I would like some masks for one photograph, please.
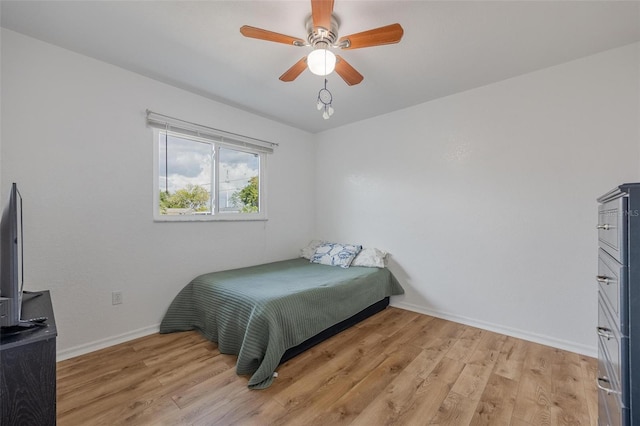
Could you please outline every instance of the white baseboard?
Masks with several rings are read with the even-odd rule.
[[[74,347],[57,352],[56,357],[57,361],[60,361],[89,353],[94,351],[142,337],[159,332],[160,323],[121,334]]]
[[[549,346],[592,357],[597,358],[597,348],[573,342],[557,339],[556,338],[496,324],[475,320],[474,319],[446,313],[429,310],[423,307],[404,302],[392,302],[391,306],[411,311],[436,317],[494,332]]]

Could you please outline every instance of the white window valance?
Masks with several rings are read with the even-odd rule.
[[[226,131],[190,122],[151,111],[147,109],[147,126],[168,131],[172,131],[184,134],[214,141],[219,143],[236,147],[243,147],[258,152],[272,154],[277,143],[267,141]]]

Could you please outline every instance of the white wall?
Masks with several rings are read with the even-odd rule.
[[[2,29],[2,113],[1,178],[3,183],[18,182],[24,201],[25,276],[27,289],[51,289],[59,334],[57,347],[61,358],[154,331],[174,295],[194,276],[207,272],[295,257],[312,236],[314,216],[314,148],[312,135],[212,101],[104,63]],[[218,128],[280,143],[275,154],[268,157],[268,222],[184,223],[154,223],[152,219],[152,130],[144,126],[146,108],[166,114]],[[111,306],[111,291],[123,290],[124,304]],[[3,200],[8,189],[3,187]]]
[[[61,358],[154,331],[170,300],[189,279],[200,273],[292,257],[312,237],[359,242],[391,251],[391,268],[406,288],[406,295],[394,300],[395,305],[590,354],[595,354],[596,286],[595,198],[620,182],[639,180],[639,45],[625,47],[319,134],[314,136],[4,29],[1,33],[1,183],[18,182],[25,200],[25,252],[27,289],[51,289],[59,332],[58,347]],[[275,155],[269,157],[269,222],[244,223],[153,223],[152,218],[152,132],[144,124],[145,108],[219,128],[281,143]],[[124,305],[111,306],[111,291],[124,291]],[[613,158],[617,166],[602,166]]]
[[[384,248],[393,254],[390,267],[400,279],[407,292],[394,305],[592,355],[596,354],[596,231],[596,197],[624,181],[639,181],[638,74],[638,45],[631,45],[322,133],[318,136],[317,175],[317,237]]]

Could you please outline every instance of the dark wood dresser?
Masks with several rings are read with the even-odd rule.
[[[22,319],[30,319],[40,317],[48,317],[42,326],[12,335],[4,335],[0,341],[0,426],[17,425],[31,425],[44,426],[56,424],[56,342],[57,330],[49,291],[23,295]]]
[[[597,378],[599,411],[598,422],[601,426],[640,425],[640,209],[640,183],[622,184],[598,198],[598,273],[596,278],[598,283],[598,322],[596,331],[598,336],[598,369]]]

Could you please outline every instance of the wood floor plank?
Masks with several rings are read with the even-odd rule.
[[[384,362],[388,357],[384,352],[371,354],[355,360],[343,370],[338,371],[323,379],[320,385],[312,384],[313,392],[304,391],[299,395],[290,398],[284,406],[288,410],[286,414],[272,423],[273,425],[290,424],[311,424],[319,412],[328,410],[338,400],[349,391],[371,371]],[[299,382],[303,389],[306,378]]]
[[[554,357],[552,367],[552,404],[551,409],[552,423],[558,425],[574,425],[578,424],[585,425],[590,425],[588,407],[586,411],[585,409],[588,405],[586,397],[586,393],[583,384],[583,373],[580,361],[580,355],[556,349],[553,352]]]
[[[428,386],[427,379],[442,359],[443,353],[423,350],[362,412],[361,412],[350,425],[376,425],[399,424],[401,417],[410,415],[422,401],[424,397],[422,389]],[[442,398],[446,397],[449,390],[448,386]]]
[[[597,376],[597,361],[593,358],[584,356],[580,356],[580,362],[582,373],[582,385],[585,392],[586,402],[589,414],[590,424],[592,426],[597,426],[598,408],[598,393],[597,388],[594,384]]]
[[[423,342],[416,342],[417,345],[424,349],[434,349],[440,351],[448,352],[456,343],[459,338],[466,330],[467,326],[442,319],[438,318],[434,318],[430,323],[430,328],[429,339]]]
[[[224,416],[231,415],[237,408],[246,409],[242,406],[246,401],[246,395],[249,391],[246,387],[246,378],[236,375],[234,369],[229,369],[208,380],[204,381],[185,391],[176,394],[172,398],[180,410],[178,415],[172,416],[178,424],[189,424],[202,423],[206,418],[213,424],[219,423]],[[264,402],[265,395],[256,392],[254,401]]]
[[[431,324],[435,318],[430,316],[420,316],[413,319],[398,330],[388,329],[386,332],[377,330],[373,332],[387,336],[385,340],[380,345],[387,353],[402,345],[408,345],[421,346],[427,344],[433,337],[434,329]]]
[[[174,392],[172,396],[173,401],[182,409],[196,405],[207,405],[211,400],[215,400],[216,395],[226,396],[230,390],[236,390],[236,386],[228,386],[242,380],[236,374],[234,369],[226,369],[218,374],[209,378],[186,389]],[[211,395],[212,390],[215,394]]]
[[[493,366],[483,366],[475,364],[466,364],[453,386],[452,391],[466,398],[473,400],[479,401],[489,379]]]
[[[472,400],[479,400],[485,388],[496,363],[501,349],[506,337],[491,332],[485,331],[480,336],[473,350],[468,356],[466,365],[452,387],[452,392]],[[449,351],[446,356],[449,357]]]
[[[102,367],[103,371],[107,371],[111,368],[110,364],[99,362],[102,360],[107,360],[120,359],[124,357],[139,359],[137,353],[128,345],[119,345],[112,347],[97,351],[78,357],[73,358],[58,362],[56,366],[57,373],[57,377],[64,380],[65,383],[70,382],[69,378],[75,375],[79,375],[83,378],[92,377],[87,375],[88,372],[93,371],[98,367]]]
[[[509,426],[536,426],[532,424],[516,418],[512,418],[510,424],[509,422]]]
[[[178,386],[185,384],[192,386],[204,380],[214,376],[228,369],[232,369],[233,367],[226,358],[230,356],[227,355],[201,355],[197,357],[191,358],[183,365],[167,371],[159,372],[157,379],[166,388]]]
[[[159,382],[151,375],[146,374],[136,374],[128,379],[121,378],[113,381],[116,383],[104,382],[104,391],[99,390],[85,394],[82,394],[84,403],[78,403],[67,401],[62,404],[58,403],[58,424],[68,424],[72,425],[87,424],[102,424],[98,420],[102,414],[113,409],[115,407],[126,407],[131,399],[131,394],[147,394],[152,392],[160,386]],[[129,385],[123,385],[126,380]],[[122,392],[123,388],[127,392]]]
[[[490,377],[485,387],[469,425],[478,426],[508,425],[511,419],[518,389],[518,382],[493,372]]]
[[[398,349],[387,356],[387,358],[374,369],[362,380],[356,384],[336,402],[327,409],[317,414],[309,424],[319,424],[346,425],[352,422],[377,396],[387,385],[391,382],[418,356],[421,351],[419,348],[411,345]]]
[[[438,409],[436,414],[425,424],[442,425],[449,426],[468,425],[473,417],[478,402],[469,398],[467,398],[454,392],[449,392],[449,393]]]
[[[395,425],[423,425],[427,419],[431,419],[435,415],[445,399],[450,392],[451,384],[431,378],[427,378],[416,391],[415,401],[406,411],[402,412]]]
[[[448,358],[460,360],[466,362],[477,347],[483,334],[487,332],[480,329],[472,327],[467,327],[447,353]]]
[[[211,410],[205,410],[201,412],[200,416],[189,419],[189,424],[194,426],[227,425],[253,423],[260,421],[264,424],[273,424],[266,416],[280,417],[286,410],[279,404],[267,393],[257,392],[244,387],[236,389],[225,396],[226,401],[222,403],[222,407],[232,404],[243,408],[240,410],[232,410],[216,408]]]
[[[512,380],[518,380],[522,372],[524,362],[527,352],[527,346],[525,341],[509,336],[506,339],[500,352],[495,368],[495,373]]]
[[[405,327],[416,318],[425,317],[417,313],[416,313],[392,307],[390,307],[373,316],[370,321],[368,321],[358,324],[357,327],[366,330],[373,331],[379,334],[386,335],[390,335]]]
[[[196,331],[148,336],[58,363],[58,426],[127,425],[377,425],[494,425],[527,426],[572,424],[597,425],[596,359],[591,358],[429,316],[394,308],[388,309],[312,348],[278,367],[279,376],[270,388],[263,390],[247,389],[248,376],[238,376],[235,371],[236,356],[220,354],[215,343],[209,342]]]
[[[277,419],[282,418],[287,410],[274,400],[271,399],[264,402],[255,407],[250,406],[245,410],[236,410],[235,415],[223,424],[247,426],[270,426],[276,424]],[[205,418],[201,424],[204,426],[211,426],[209,419]],[[199,425],[199,423],[194,423],[194,425]]]
[[[476,347],[468,361],[470,363],[478,363],[484,365],[494,365],[497,361],[499,355],[506,340],[506,336],[486,330],[481,337],[478,346]]]
[[[314,371],[316,368],[310,369],[309,366],[325,365],[335,358],[344,351],[345,346],[344,341],[355,342],[361,342],[365,340],[375,341],[379,343],[383,336],[370,331],[352,327],[322,343],[308,350],[278,367],[278,376],[274,383],[269,389],[273,392],[279,392],[298,380],[301,377],[307,377],[309,371]]]
[[[551,425],[552,384],[552,380],[551,376],[552,372],[552,349],[535,343],[527,342],[527,353],[524,361],[516,403],[514,409],[513,417],[537,425]]]
[[[91,419],[91,424],[110,426],[123,425],[144,425],[173,426],[178,424],[173,416],[179,414],[179,409],[170,397],[164,397],[159,399],[142,401],[138,400],[134,402],[116,406],[96,416]]]
[[[319,365],[298,376],[297,380],[272,397],[293,413],[300,410],[307,405],[307,401],[312,401],[316,395],[326,395],[331,397],[332,402],[340,397],[374,368],[383,362],[386,358],[385,354],[374,351],[380,345],[381,336],[370,334],[364,339],[345,348],[328,362]],[[312,406],[321,406],[317,400]],[[282,372],[286,374],[286,368],[282,368]]]
[[[129,365],[116,370],[84,382],[81,393],[77,391],[72,392],[58,393],[57,398],[58,413],[77,409],[77,405],[84,405],[92,401],[106,398],[119,391],[121,387],[139,383],[152,376],[142,361]]]

